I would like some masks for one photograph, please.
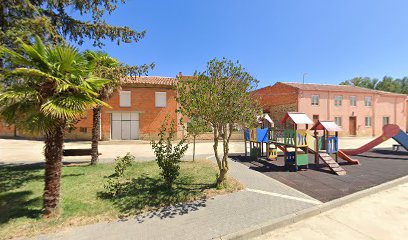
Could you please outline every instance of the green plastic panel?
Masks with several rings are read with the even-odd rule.
[[[261,149],[257,147],[253,147],[250,151],[250,157],[253,159],[257,159],[261,154]]]
[[[300,166],[308,165],[309,163],[309,155],[307,154],[297,154],[296,158],[297,160],[297,165]]]

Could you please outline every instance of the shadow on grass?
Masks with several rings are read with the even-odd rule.
[[[42,192],[39,194],[23,188],[27,184],[34,181],[35,182],[42,183],[44,178],[43,169],[44,168],[43,163],[38,163],[34,164],[8,164],[0,165],[0,225],[8,222],[13,219],[22,218],[41,218],[42,209]],[[84,174],[64,174],[62,178],[79,176]]]
[[[21,218],[21,217],[30,218],[39,218],[42,212],[40,208],[36,208],[35,206],[41,205],[42,199],[41,197],[34,198],[30,195],[34,194],[30,191],[19,191],[17,192],[10,192],[0,195],[0,225],[8,222],[12,219]]]
[[[43,164],[28,164],[26,165],[0,165],[0,193],[2,193],[19,188],[26,183],[45,178],[39,173],[43,168]]]
[[[42,198],[32,198],[33,192],[28,190],[16,191],[12,191],[21,187],[25,184],[32,181],[37,181],[44,178],[39,171],[44,167],[40,164],[31,164],[27,165],[0,165],[0,224],[6,223],[13,219],[24,217],[31,218],[39,218],[42,210],[35,206],[42,205],[38,201],[42,202]]]
[[[192,183],[192,178],[187,176],[180,176],[176,181],[172,189],[166,187],[161,179],[150,177],[146,175],[142,175],[142,176],[122,184],[122,192],[114,197],[110,196],[104,192],[98,193],[99,197],[112,201],[114,205],[121,213],[125,217],[132,215],[136,215],[136,219],[138,222],[142,222],[149,218],[158,217],[162,219],[175,217],[177,215],[182,215],[199,209],[206,206],[206,200],[203,196],[203,191],[216,187],[212,184],[200,184]],[[145,210],[154,210],[150,212],[145,212]],[[127,221],[124,217],[122,221]]]

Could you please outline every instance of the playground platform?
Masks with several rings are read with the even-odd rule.
[[[390,149],[374,149],[359,155],[353,156],[353,158],[359,160],[362,165],[348,165],[345,161],[340,161],[340,165],[347,171],[347,175],[339,176],[331,173],[329,169],[323,165],[316,166],[310,161],[309,169],[305,171],[289,172],[285,169],[282,157],[276,161],[272,161],[261,159],[254,161],[241,155],[230,156],[233,160],[241,163],[247,166],[251,169],[262,173],[267,176],[323,202],[327,202],[368,188],[408,175],[408,152],[403,150],[397,152]]]

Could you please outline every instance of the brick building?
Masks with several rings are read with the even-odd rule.
[[[253,96],[261,101],[264,111],[268,112],[274,121],[282,119],[286,112],[302,112],[307,114],[310,118],[317,119],[334,121],[343,128],[342,136],[374,136],[382,134],[382,125],[389,123],[397,124],[403,129],[407,129],[407,95],[367,89],[353,86],[316,84],[288,83],[277,82],[275,85],[262,88],[253,92]]]
[[[123,79],[122,89],[114,93],[113,97],[107,102],[112,108],[103,107],[102,111],[101,128],[101,138],[104,140],[111,140],[150,139],[157,137],[159,129],[166,115],[169,115],[169,119],[178,121],[179,117],[176,111],[177,107],[176,98],[176,78],[168,77],[145,76],[139,77],[130,77]],[[83,118],[76,124],[76,128],[66,133],[66,139],[79,139],[86,140],[91,138],[92,126],[92,110],[89,110],[87,116]],[[7,137],[34,137],[2,122],[0,122],[0,136]],[[176,131],[180,130],[178,125]]]

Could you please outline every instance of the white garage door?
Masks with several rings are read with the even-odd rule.
[[[131,112],[114,112],[111,116],[111,139],[116,140],[132,140],[139,139],[139,113]]]

